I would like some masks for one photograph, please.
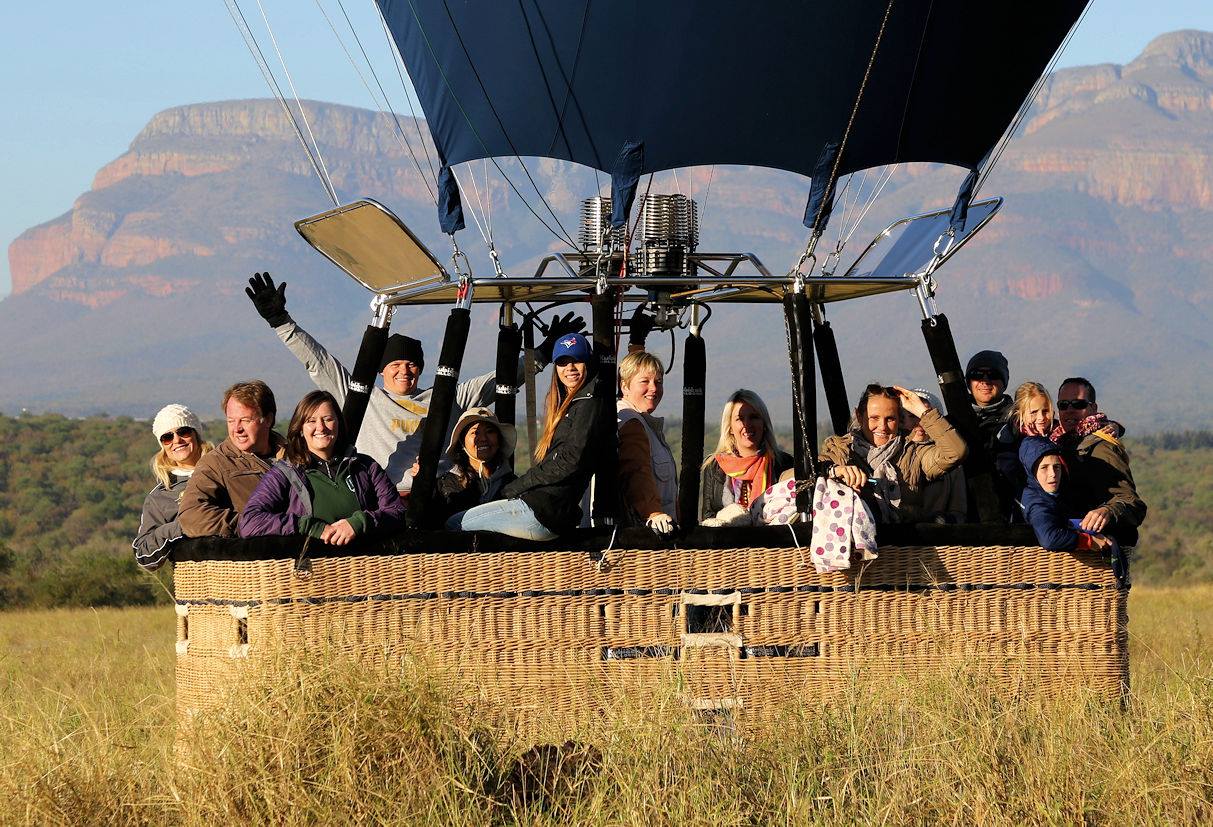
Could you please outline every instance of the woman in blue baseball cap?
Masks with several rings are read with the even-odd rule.
[[[596,406],[594,398],[596,363],[590,343],[578,332],[558,338],[553,348],[553,379],[546,399],[544,426],[534,452],[535,464],[521,477],[505,486],[501,493],[505,499],[480,505],[455,515],[447,523],[447,529],[470,531],[483,530],[529,540],[553,540],[562,532],[576,527],[582,518],[581,501],[592,474]]]

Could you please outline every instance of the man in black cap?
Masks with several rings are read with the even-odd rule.
[[[980,444],[971,448],[984,450],[992,459],[996,448],[999,432],[1008,421],[1013,407],[1013,399],[1005,393],[1009,380],[1009,369],[1007,359],[1000,351],[984,350],[977,353],[969,360],[965,374],[972,401],[973,410],[977,419]]]
[[[419,454],[423,424],[429,411],[431,390],[419,388],[419,378],[424,366],[424,352],[420,340],[394,333],[388,338],[380,368],[382,385],[372,391],[356,443],[357,450],[379,462],[402,494],[407,494],[412,488],[412,469]],[[292,353],[303,363],[316,386],[331,393],[344,405],[351,374],[329,352],[298,325],[285,310],[285,281],[276,286],[267,272],[251,277],[246,292],[258,311]],[[489,406],[495,399],[495,373],[491,372],[459,384],[449,422],[453,424],[467,408]],[[550,358],[552,346],[559,337],[584,328],[584,321],[570,313],[555,319],[537,353],[538,367],[542,368]],[[519,385],[523,379],[520,359]]]

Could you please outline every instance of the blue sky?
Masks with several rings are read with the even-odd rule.
[[[0,246],[4,248],[24,230],[62,214],[90,186],[96,170],[121,154],[154,113],[171,106],[204,101],[268,96],[265,84],[239,37],[222,0],[195,0],[190,3],[136,0],[119,3],[67,0],[56,3],[8,3],[0,32],[0,78],[4,78],[4,98],[0,121],[0,149],[7,197],[0,201]],[[1096,0],[1059,65],[1130,61],[1154,35],[1182,28],[1213,30],[1213,0]],[[262,0],[301,96],[368,107],[372,103],[313,1]],[[384,38],[373,16],[373,0],[342,0],[380,72],[391,71]],[[265,40],[256,0],[240,0],[261,40]],[[0,259],[0,297],[10,292],[7,252]],[[344,25],[336,0],[320,0],[330,16]]]

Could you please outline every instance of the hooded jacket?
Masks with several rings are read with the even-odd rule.
[[[200,459],[181,498],[178,520],[185,535],[190,537],[209,536],[235,537],[239,515],[264,474],[270,469],[270,462],[250,452],[240,450],[228,438]],[[271,460],[282,457],[285,449],[285,439],[276,432],[270,431]]]
[[[1083,514],[1101,507],[1107,508],[1111,515],[1110,523],[1105,533],[1114,537],[1123,545],[1135,545],[1138,537],[1137,527],[1143,522],[1147,512],[1147,506],[1137,493],[1128,454],[1120,440],[1125,428],[1112,421],[1109,427],[1092,432],[1086,436],[1066,435],[1059,442],[1061,453],[1070,468],[1072,496],[1076,508]]]
[[[312,503],[313,495],[304,470],[279,459],[262,478],[239,517],[238,530],[241,537],[276,535],[290,535],[301,533],[300,524],[313,514]],[[378,531],[387,531],[402,526],[406,509],[404,502],[381,467],[373,459],[361,454],[351,453],[340,459],[334,473],[336,480],[348,480],[360,509],[347,517],[359,536]]]
[[[522,476],[505,486],[501,492],[502,498],[521,499],[534,513],[541,524],[556,534],[576,527],[582,518],[581,500],[595,468],[597,407],[594,394],[598,379],[595,375],[586,382],[573,399],[555,429],[546,455]]]
[[[1070,484],[1068,470],[1063,473],[1058,492],[1054,495],[1043,490],[1036,476],[1036,468],[1042,459],[1050,454],[1061,455],[1058,449],[1048,438],[1029,436],[1020,442],[1019,457],[1027,482],[1018,499],[1026,521],[1032,528],[1041,547],[1053,551],[1067,551],[1092,548],[1090,535],[1079,531],[1071,526],[1070,520],[1075,510],[1067,495]]]
[[[923,489],[928,482],[940,479],[963,461],[968,450],[965,442],[948,420],[935,409],[930,409],[922,415],[919,422],[932,441],[920,443],[904,440],[902,452],[894,460],[901,488],[900,518],[902,522],[915,522],[924,518]],[[865,460],[851,452],[854,433],[841,436],[830,436],[823,445],[820,459],[839,465],[854,465],[870,473]]]

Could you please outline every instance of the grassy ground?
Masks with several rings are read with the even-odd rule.
[[[774,727],[741,738],[704,730],[677,706],[625,710],[594,747],[564,754],[565,771],[542,798],[519,796],[517,759],[525,745],[489,731],[480,710],[451,703],[419,673],[392,678],[338,665],[313,667],[266,686],[253,686],[224,714],[178,740],[173,711],[173,614],[165,608],[0,613],[0,802],[0,821],[16,823],[507,823],[696,824],[977,822],[986,823],[1201,823],[1213,818],[1213,587],[1138,589],[1130,598],[1133,698],[1126,711],[1076,695],[1053,702],[998,696],[969,675],[855,689],[828,708],[793,710]],[[532,770],[544,777],[543,755],[532,755]]]

